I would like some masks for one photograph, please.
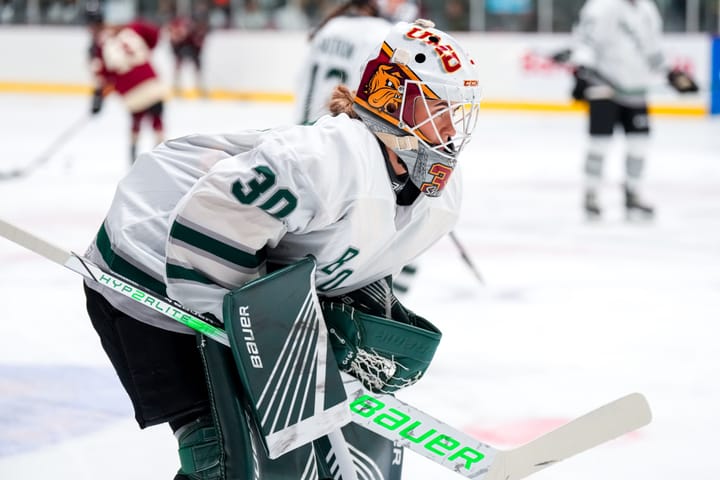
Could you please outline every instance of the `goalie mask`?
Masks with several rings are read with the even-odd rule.
[[[395,25],[385,39],[377,57],[368,61],[354,100],[354,110],[382,142],[396,153],[407,168],[410,179],[424,194],[433,197],[439,196],[455,168],[457,157],[469,140],[477,122],[480,101],[479,74],[475,63],[453,37],[434,28],[432,23],[424,19],[411,24],[402,22]]]

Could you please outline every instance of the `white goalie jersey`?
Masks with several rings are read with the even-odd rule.
[[[186,307],[221,318],[223,295],[266,272],[267,263],[286,265],[312,254],[317,261],[316,288],[322,294],[339,295],[395,273],[452,229],[457,219],[461,195],[459,172],[455,173],[438,199],[420,195],[410,206],[397,206],[385,159],[376,137],[359,121],[343,115],[322,118],[316,125],[285,127],[262,132],[251,131],[235,135],[195,135],[165,142],[160,147],[141,155],[128,176],[120,182],[111,209],[97,237],[87,253],[90,259],[161,294],[180,300]],[[94,285],[118,308],[145,322],[174,331],[186,331],[184,327],[164,317],[149,315],[140,304]]]
[[[576,38],[571,60],[574,64],[593,68],[619,88],[621,95],[644,95],[658,73],[667,67],[665,58],[661,49],[662,19],[653,0],[589,0],[583,7],[580,13],[580,21],[574,33]]]
[[[340,16],[332,19],[318,31],[309,44],[309,50],[297,80],[295,121],[300,124],[313,122],[321,116],[329,113],[328,106],[331,94],[336,85],[343,84],[354,90],[359,85],[361,70],[370,56],[377,53],[382,42],[391,27],[391,23],[383,18],[367,16]]]

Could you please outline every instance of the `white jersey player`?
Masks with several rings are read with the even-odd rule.
[[[321,116],[329,113],[328,105],[332,91],[339,83],[353,87],[358,85],[364,64],[375,52],[395,21],[413,21],[418,10],[412,0],[350,0],[331,12],[310,35],[309,50],[297,79],[295,118],[297,123],[311,123]]]
[[[616,98],[624,104],[644,104],[646,91],[657,79],[658,73],[667,71],[667,63],[661,48],[662,20],[655,3],[651,0],[589,0],[583,7],[580,13],[580,21],[575,31],[576,43],[571,59],[573,63],[592,69],[610,82],[615,90]]]
[[[573,91],[573,98],[589,101],[589,129],[590,139],[584,167],[586,180],[584,199],[584,209],[589,218],[598,218],[602,212],[598,198],[604,160],[608,150],[615,125],[620,123],[626,135],[625,181],[623,186],[627,218],[653,217],[654,209],[640,198],[639,189],[644,169],[649,133],[647,92],[659,74],[666,74],[672,86],[682,93],[698,89],[685,73],[670,70],[661,48],[662,19],[653,0],[589,0],[580,11],[580,20],[575,32],[576,42],[570,60],[576,67],[576,85]]]
[[[332,113],[313,124],[221,135],[193,135],[167,142],[140,156],[128,175],[121,181],[106,219],[87,256],[114,272],[197,311],[223,319],[222,302],[226,293],[267,272],[272,265],[289,265],[311,254],[317,263],[315,282],[318,293],[328,298],[351,295],[389,277],[451,230],[457,220],[462,187],[455,165],[475,126],[479,107],[478,71],[475,63],[455,39],[424,21],[397,24],[389,31],[374,58],[367,62],[355,96],[346,88],[337,88]],[[156,317],[129,307],[120,294],[87,284],[87,309],[104,347],[132,401],[140,427],[169,422],[180,443],[181,470],[175,480],[226,479],[233,468],[247,473],[231,478],[318,478],[302,475],[307,463],[288,465],[286,456],[272,461],[250,443],[250,417],[233,417],[230,424],[221,418],[243,394],[226,372],[228,351],[218,358],[204,341],[198,347],[193,336],[160,315]],[[408,332],[434,328],[423,320],[403,327]],[[233,433],[245,432],[239,443],[229,439]],[[400,478],[396,470],[383,480]],[[399,321],[391,314],[384,321]]]

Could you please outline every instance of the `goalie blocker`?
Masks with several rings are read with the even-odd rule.
[[[310,257],[253,281],[225,296],[223,310],[231,351],[200,338],[200,350],[205,364],[214,417],[201,420],[176,433],[180,442],[181,474],[192,479],[296,478],[329,478],[358,479],[372,471],[371,478],[381,480],[400,480],[402,464],[402,447],[364,428],[349,424],[351,411],[333,351],[342,354],[344,369],[360,375],[366,385],[374,390],[393,390],[417,380],[430,362],[440,337],[439,332],[428,321],[413,315],[399,322],[328,303],[331,336],[325,325],[314,286],[315,263]]]

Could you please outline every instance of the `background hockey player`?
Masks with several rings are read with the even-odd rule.
[[[589,0],[582,8],[574,46],[570,61],[576,65],[576,83],[573,93],[573,98],[587,100],[589,104],[589,144],[584,167],[586,181],[583,206],[586,214],[592,219],[602,215],[599,195],[604,159],[607,154],[615,125],[621,124],[626,138],[625,177],[623,188],[625,210],[629,218],[639,217],[652,218],[655,209],[641,197],[641,185],[648,147],[649,131],[647,96],[648,90],[659,74],[666,75],[671,86],[681,93],[698,91],[694,81],[685,73],[669,69],[661,48],[662,19],[653,0]]]
[[[311,126],[299,125],[221,135],[197,135],[171,140],[140,156],[129,174],[121,182],[107,216],[87,255],[99,264],[158,293],[163,293],[195,310],[225,320],[222,309],[227,292],[275,269],[273,278],[282,281],[280,268],[312,255],[316,261],[315,286],[337,335],[344,335],[347,324],[402,328],[413,355],[396,364],[396,351],[377,348],[381,336],[345,335],[341,347],[354,351],[353,357],[337,358],[340,368],[360,378],[373,391],[391,392],[417,381],[423,374],[441,337],[437,327],[403,307],[393,295],[390,277],[452,229],[459,215],[461,183],[456,164],[474,129],[479,108],[478,72],[476,64],[454,38],[423,20],[415,24],[401,23],[389,31],[379,51],[366,65],[355,96],[340,86],[331,103],[333,116],[324,116]],[[323,452],[321,439],[271,461],[257,445],[257,428],[251,418],[256,405],[248,405],[229,351],[215,342],[195,339],[185,327],[97,284],[86,284],[88,314],[134,406],[136,418],[141,427],[168,422],[178,438],[181,469],[175,479],[221,479],[356,478],[353,465],[331,471],[325,460],[337,451]],[[370,468],[385,480],[399,480],[402,456],[391,443],[351,424],[341,430],[358,464]],[[278,316],[287,307],[278,301]]]
[[[130,161],[134,161],[137,154],[137,145],[142,123],[146,119],[151,123],[156,143],[160,143],[164,138],[163,111],[163,104],[167,91],[152,64],[152,51],[158,43],[159,30],[156,25],[140,20],[134,21],[126,25],[106,25],[101,10],[92,8],[86,12],[87,22],[92,36],[91,55],[91,69],[94,75],[95,83],[91,108],[93,114],[99,113],[102,108],[105,95],[112,91],[118,92],[131,115],[130,146]]]
[[[209,29],[207,6],[201,2],[192,15],[177,15],[168,23],[168,31],[174,59],[174,80],[173,84],[176,95],[181,93],[180,78],[182,66],[185,62],[189,62],[193,67],[195,79],[195,85],[201,96],[206,96],[202,75],[202,52]]]
[[[296,94],[296,123],[312,123],[322,116],[329,113],[329,103],[332,92],[337,85],[342,84],[355,88],[359,82],[363,65],[376,50],[394,23],[398,21],[412,21],[416,18],[417,8],[411,0],[349,0],[331,11],[309,35],[309,50],[298,78]]]

